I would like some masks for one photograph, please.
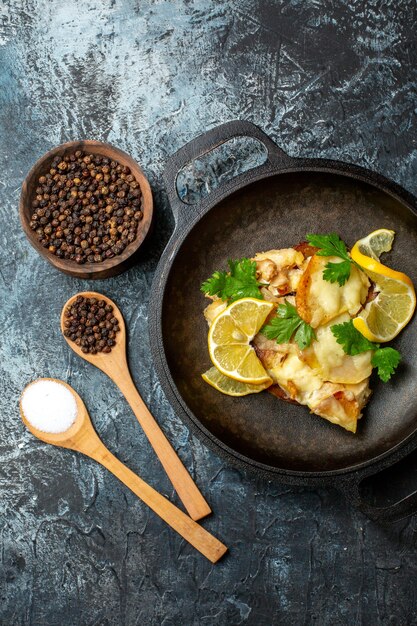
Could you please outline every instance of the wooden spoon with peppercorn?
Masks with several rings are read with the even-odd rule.
[[[76,354],[100,369],[113,380],[127,400],[190,516],[194,520],[199,520],[212,512],[209,506],[170,443],[143,401],[136,388],[129,371],[126,355],[126,330],[122,314],[113,301],[99,293],[91,292],[82,292],[70,298],[63,307],[61,315],[61,329],[68,344]]]
[[[88,456],[104,466],[111,472],[172,528],[212,562],[217,562],[227,552],[227,547],[144,481],[118,460],[105,446],[95,431],[87,410],[80,396],[64,381],[53,379],[42,379],[30,384],[23,392],[20,405],[20,409],[22,420],[31,433],[43,442],[80,452]],[[65,430],[61,432],[47,432],[40,430],[31,423],[30,416],[25,414],[22,401],[24,395],[31,385],[38,383],[44,381],[57,383],[71,392],[76,403],[76,412],[75,421]]]

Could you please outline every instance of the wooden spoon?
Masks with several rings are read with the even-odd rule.
[[[104,445],[95,431],[85,405],[79,395],[73,390],[71,386],[60,380],[49,378],[39,380],[50,380],[64,385],[73,395],[76,401],[78,410],[75,422],[65,431],[61,433],[46,433],[34,427],[26,418],[20,400],[20,411],[23,422],[32,434],[43,442],[81,452],[104,466],[110,471],[171,527],[213,563],[217,562],[227,550],[227,547],[150,486],[118,460]]]
[[[61,315],[61,329],[64,333],[65,309],[75,301],[78,296],[100,299],[113,306],[114,316],[118,319],[120,330],[117,334],[115,343],[110,353],[99,353],[95,354],[83,353],[78,345],[64,336],[68,344],[77,355],[99,368],[113,380],[127,400],[138,420],[186,509],[192,519],[198,520],[210,514],[211,510],[209,506],[163,432],[141,398],[130,375],[126,357],[126,330],[122,314],[113,301],[99,293],[91,292],[81,292],[70,298],[63,307]]]

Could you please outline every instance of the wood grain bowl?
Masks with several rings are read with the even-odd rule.
[[[38,253],[57,269],[73,277],[88,279],[99,279],[111,277],[121,273],[130,267],[134,261],[134,257],[148,234],[152,223],[153,211],[153,201],[151,189],[148,181],[139,165],[126,153],[110,144],[92,140],[69,142],[59,145],[46,153],[34,164],[23,182],[19,205],[20,220],[24,231],[29,241]],[[136,239],[126,247],[124,251],[119,255],[99,263],[87,263],[80,265],[73,261],[59,258],[43,247],[38,239],[36,234],[30,227],[31,216],[33,212],[32,203],[39,177],[48,171],[50,164],[57,155],[63,157],[78,150],[110,158],[130,168],[132,174],[139,184],[142,194],[142,206],[143,218],[139,225]]]

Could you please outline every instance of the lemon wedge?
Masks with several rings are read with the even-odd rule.
[[[262,384],[257,385],[240,382],[222,374],[216,367],[212,367],[202,375],[203,380],[220,392],[226,395],[237,397],[245,396],[251,394],[258,393],[264,390],[270,386],[271,382],[267,382]]]
[[[237,381],[254,385],[258,385],[272,382],[250,343],[264,323],[268,315],[274,307],[273,303],[251,298],[244,298],[234,302],[217,316],[210,327],[208,335],[208,347],[211,360],[217,369],[223,374]]]
[[[358,252],[365,256],[378,261],[382,253],[391,251],[393,241],[395,236],[395,231],[383,228],[371,232],[368,236],[361,239],[356,242],[352,250],[356,249],[355,254]]]
[[[395,232],[387,229],[379,229],[366,237],[356,242],[351,251],[351,257],[364,271],[375,284],[378,294],[376,298],[367,304],[353,321],[355,328],[371,341],[380,343],[392,340],[406,325],[410,321],[416,306],[416,296],[412,281],[406,274],[394,270],[380,263],[379,259],[380,253],[390,251]]]

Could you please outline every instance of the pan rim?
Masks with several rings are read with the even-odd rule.
[[[289,469],[266,464],[246,456],[226,444],[207,429],[188,406],[181,394],[172,377],[165,353],[162,329],[162,318],[165,289],[173,262],[187,237],[199,221],[222,201],[243,190],[253,183],[276,176],[311,172],[329,174],[359,181],[377,189],[398,201],[417,218],[417,200],[413,195],[396,183],[374,171],[344,162],[319,159],[294,159],[295,164],[288,167],[279,167],[272,164],[260,174],[255,171],[248,172],[244,182],[229,185],[226,193],[215,190],[206,201],[201,203],[201,210],[195,210],[188,223],[178,220],[168,243],[157,266],[151,291],[150,302],[150,341],[155,366],[161,386],[176,414],[204,444],[223,458],[242,470],[262,475],[267,479],[296,484],[322,485],[336,479],[347,479],[352,476],[363,478],[376,473],[402,459],[417,447],[417,405],[416,408],[416,427],[411,433],[392,447],[373,457],[348,466],[330,470]]]

